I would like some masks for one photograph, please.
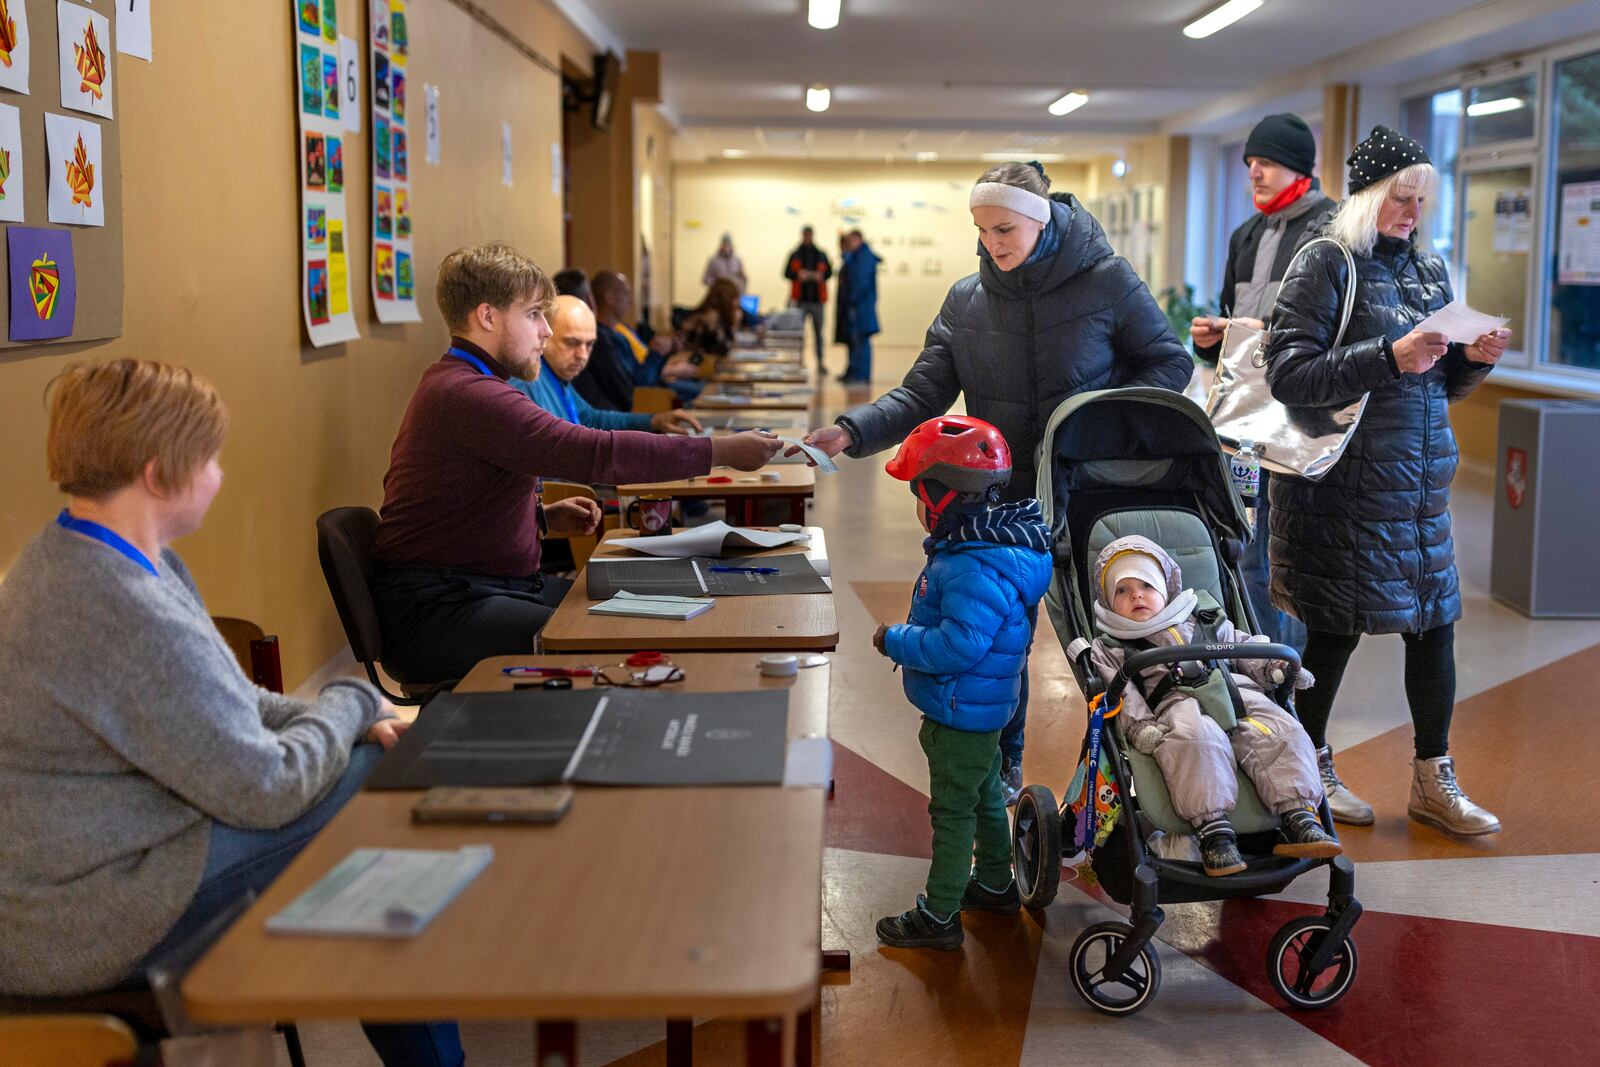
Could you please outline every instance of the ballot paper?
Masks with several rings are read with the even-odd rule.
[[[327,874],[284,909],[266,921],[266,930],[273,933],[332,934],[395,937],[415,936],[490,863],[494,850],[488,844],[464,846],[455,851],[373,848],[357,848]]]
[[[1475,311],[1459,300],[1455,300],[1427,317],[1414,328],[1419,331],[1443,333],[1451,343],[1472,344],[1481,336],[1502,327],[1509,319],[1497,318]]]
[[[786,448],[791,447],[797,448],[812,461],[820,472],[827,474],[837,473],[839,469],[833,459],[821,450],[798,439],[780,435],[780,440]]]
[[[790,533],[729,526],[722,519],[669,536],[647,536],[617,539],[607,543],[655,556],[684,558],[698,556],[722,558],[727,549],[769,549],[802,542],[809,537],[804,533]]]

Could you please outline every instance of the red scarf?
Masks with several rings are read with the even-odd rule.
[[[1304,176],[1292,183],[1273,198],[1265,204],[1256,203],[1258,210],[1265,215],[1271,215],[1286,208],[1298,200],[1311,188],[1312,178],[1308,176]]]

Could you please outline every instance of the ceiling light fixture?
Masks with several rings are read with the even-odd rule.
[[[1525,106],[1524,100],[1516,96],[1472,103],[1467,107],[1466,112],[1469,117],[1479,117],[1503,113],[1520,109]]]
[[[916,153],[916,160],[919,162],[932,162],[939,160],[939,153],[934,151],[921,151]]]
[[[1184,27],[1182,33],[1192,39],[1203,39],[1225,28],[1261,7],[1264,0],[1228,0]]]
[[[1088,101],[1088,90],[1079,89],[1068,92],[1053,102],[1048,107],[1049,113],[1055,116],[1064,116],[1084,106]]]
[[[826,30],[837,27],[839,21],[841,4],[841,0],[809,0],[808,11],[808,22],[814,28]]]
[[[831,91],[827,86],[820,84],[813,84],[806,89],[805,100],[807,109],[814,112],[825,112],[830,106]]]
[[[742,149],[727,148],[721,151],[722,157],[732,159],[746,158],[750,155],[749,151]]]

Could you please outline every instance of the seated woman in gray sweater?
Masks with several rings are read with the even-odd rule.
[[[68,506],[23,549],[0,589],[0,805],[0,993],[59,996],[139,982],[146,964],[193,934],[247,891],[265,887],[356,790],[377,756],[406,727],[379,693],[363,681],[334,681],[311,703],[270,693],[249,682],[211,621],[171,540],[197,530],[223,479],[218,461],[227,414],[212,386],[182,368],[126,360],[71,368],[56,381],[51,397],[47,453],[50,476],[69,497]],[[374,1048],[387,1065],[456,1065],[463,1059],[453,1023],[367,1027]]]

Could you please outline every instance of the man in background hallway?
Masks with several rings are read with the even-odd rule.
[[[827,280],[832,276],[832,267],[826,254],[815,244],[813,227],[806,225],[801,232],[801,242],[788,256],[784,276],[791,282],[790,305],[801,308],[806,319],[811,322],[815,340],[816,360],[819,374],[826,374],[824,354],[824,305],[827,299]]]

